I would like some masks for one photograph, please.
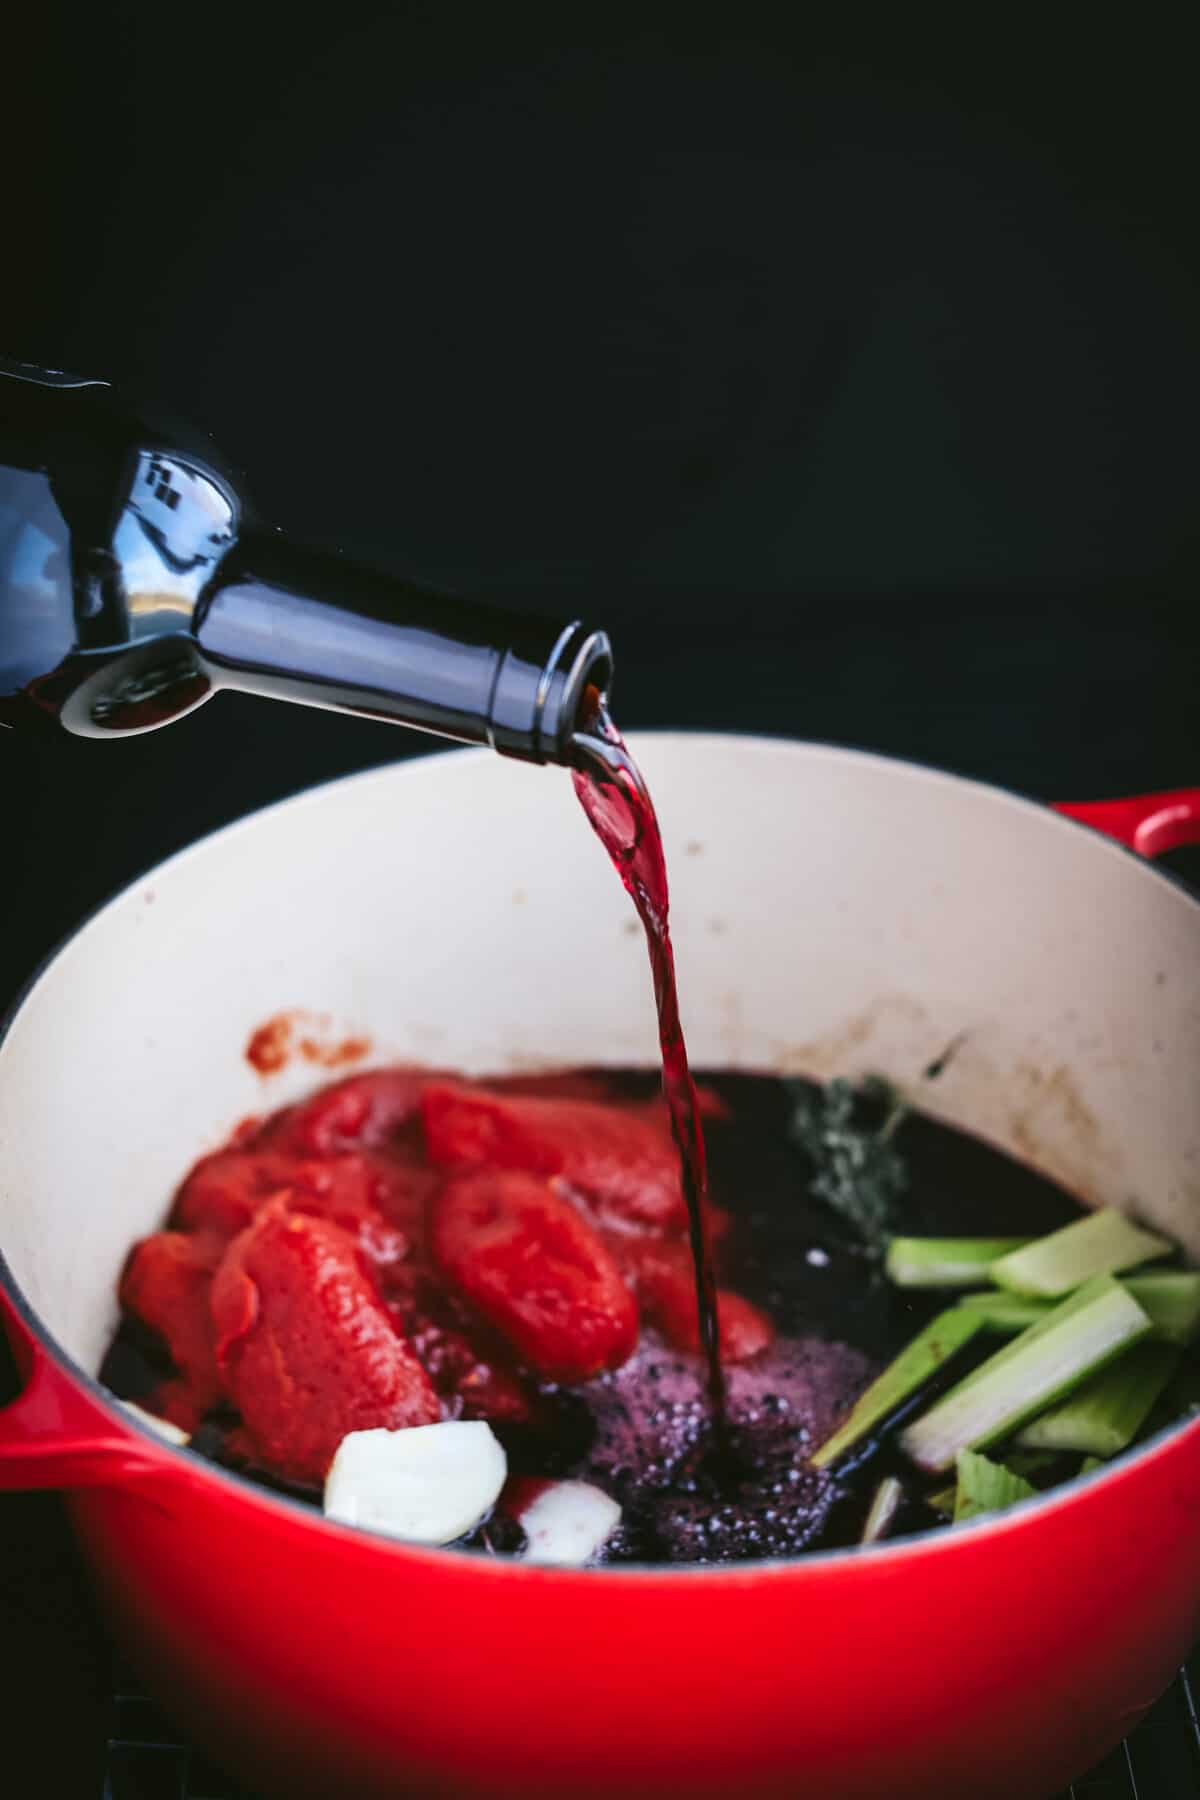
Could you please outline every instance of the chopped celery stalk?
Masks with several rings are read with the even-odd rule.
[[[953,1515],[956,1501],[957,1489],[956,1484],[952,1484],[926,1497],[926,1504],[933,1510],[949,1518]]]
[[[1023,1354],[1029,1344],[1036,1342],[1053,1320],[1056,1328],[1082,1307],[1088,1305],[1098,1292],[1105,1292],[1112,1285],[1111,1278],[1096,1277],[1056,1306],[1048,1302],[1040,1302],[1038,1315],[1024,1331],[974,1370],[959,1385],[964,1386],[985,1370],[991,1370],[1001,1366],[1020,1350]]]
[[[1142,1229],[1114,1208],[1104,1208],[999,1259],[990,1267],[990,1278],[996,1285],[1021,1294],[1053,1299],[1066,1295],[1089,1279],[1126,1270],[1171,1253],[1175,1247],[1169,1241]]]
[[[969,1287],[980,1285],[988,1280],[990,1264],[1027,1244],[1031,1239],[1019,1237],[995,1238],[948,1238],[892,1237],[886,1254],[885,1272],[895,1285],[914,1288]]]
[[[971,1313],[953,1307],[937,1315],[861,1395],[840,1427],[811,1458],[813,1466],[821,1469],[850,1448],[920,1388],[944,1363],[984,1327],[982,1318]]]
[[[932,1474],[953,1466],[959,1450],[983,1448],[1014,1432],[1151,1330],[1150,1320],[1121,1284],[1107,1276],[1096,1278],[973,1371],[903,1431],[898,1442],[917,1467]]]
[[[1084,1381],[1063,1401],[1033,1420],[1018,1434],[1018,1444],[1029,1448],[1081,1452],[1108,1458],[1130,1444],[1178,1366],[1181,1351],[1169,1344],[1148,1342],[1137,1344],[1109,1366]]]
[[[957,1480],[953,1522],[957,1524],[984,1514],[1005,1510],[1023,1499],[1034,1497],[1037,1491],[1028,1481],[1005,1466],[967,1449],[961,1449],[956,1458]]]
[[[994,1289],[963,1295],[958,1304],[982,1315],[989,1330],[1018,1333],[1050,1312],[1052,1302],[1029,1299]]]
[[[902,1483],[895,1476],[888,1476],[880,1482],[872,1501],[860,1540],[863,1545],[875,1543],[884,1537],[890,1527],[904,1494]]]
[[[1078,1476],[1085,1476],[1105,1466],[1105,1459],[1095,1455],[1089,1455],[1083,1458],[1078,1471]]]
[[[1125,1277],[1124,1284],[1151,1319],[1154,1338],[1184,1346],[1200,1336],[1200,1273],[1175,1271]]]

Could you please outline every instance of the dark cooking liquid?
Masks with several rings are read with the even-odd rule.
[[[880,1475],[900,1473],[909,1496],[891,1535],[937,1524],[923,1497],[945,1479],[924,1481],[896,1461],[888,1443],[850,1468],[814,1472],[808,1460],[871,1378],[949,1299],[893,1288],[867,1260],[851,1228],[809,1189],[813,1170],[789,1129],[799,1093],[816,1090],[774,1077],[700,1072],[725,1103],[729,1117],[709,1120],[709,1171],[713,1201],[730,1213],[730,1226],[717,1251],[721,1281],[770,1314],[779,1336],[763,1354],[725,1369],[729,1455],[714,1464],[710,1405],[702,1359],[672,1349],[648,1326],[628,1364],[575,1389],[543,1387],[536,1425],[496,1425],[514,1475],[592,1479],[621,1503],[623,1521],[604,1553],[605,1562],[670,1564],[780,1557],[856,1542]],[[1063,1191],[974,1139],[914,1113],[904,1119],[894,1139],[909,1175],[896,1205],[894,1229],[909,1234],[1037,1235],[1069,1221],[1081,1211]],[[105,1362],[101,1378],[121,1396],[144,1401],[169,1370],[162,1348],[126,1318]],[[233,1419],[215,1415],[200,1426],[192,1448],[269,1485],[320,1505],[319,1491],[288,1488],[237,1459]],[[521,1549],[520,1526],[497,1514],[465,1546],[502,1553]],[[596,1073],[618,1095],[649,1097],[657,1079],[649,1070]],[[962,1360],[948,1365],[946,1380],[963,1372]],[[997,1347],[991,1338],[966,1360]]]
[[[724,1562],[795,1555],[857,1542],[877,1483],[885,1472],[900,1474],[908,1497],[889,1535],[927,1529],[940,1522],[925,1501],[946,1479],[922,1480],[886,1442],[849,1468],[814,1472],[809,1458],[874,1376],[952,1297],[896,1289],[865,1258],[854,1231],[809,1191],[812,1166],[793,1141],[791,1123],[799,1094],[814,1088],[768,1076],[704,1072],[699,1077],[726,1100],[731,1117],[707,1121],[712,1199],[733,1217],[717,1252],[721,1281],[770,1313],[780,1336],[761,1356],[726,1368],[729,1456],[713,1463],[704,1384],[698,1361],[668,1350],[647,1330],[631,1363],[571,1396],[579,1441],[557,1472],[594,1480],[623,1505],[622,1524],[604,1559],[645,1563]],[[1064,1191],[973,1138],[914,1113],[905,1119],[894,1138],[908,1172],[908,1185],[895,1203],[894,1230],[912,1235],[1038,1235],[1080,1216],[1080,1208]],[[991,1337],[946,1366],[942,1387],[998,1346]],[[631,1091],[645,1091],[645,1074],[624,1078]],[[1036,1482],[1070,1470],[1048,1467]]]
[[[585,812],[632,899],[645,932],[653,980],[662,1064],[662,1086],[679,1155],[695,1276],[700,1345],[706,1361],[708,1394],[717,1444],[725,1440],[725,1382],[720,1356],[717,1288],[705,1211],[708,1186],[705,1140],[681,1022],[674,959],[669,927],[669,890],[662,839],[649,791],[617,728],[593,689],[588,717],[575,742],[585,762],[573,772],[574,787]]]

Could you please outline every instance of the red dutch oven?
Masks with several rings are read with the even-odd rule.
[[[874,1548],[736,1568],[559,1571],[406,1546],[341,1526],[225,1473],[143,1429],[94,1379],[116,1316],[114,1286],[129,1243],[161,1221],[178,1174],[242,1115],[281,1103],[314,1081],[311,1066],[259,1077],[241,1055],[252,1029],[282,1007],[302,1003],[328,1030],[369,1034],[376,1060],[417,1058],[477,1070],[577,1062],[653,1061],[653,1021],[641,947],[564,780],[480,753],[456,752],[338,782],[245,821],[177,856],[104,907],[47,964],[17,1007],[0,1050],[0,1308],[27,1385],[0,1417],[0,1488],[61,1487],[113,1628],[166,1708],[250,1783],[287,1794],[553,1796],[798,1796],[845,1800],[1051,1795],[1113,1746],[1163,1690],[1200,1630],[1200,1419],[1184,1421],[1085,1480],[991,1520]],[[686,1021],[697,1064],[910,1080],[953,1038],[959,1045],[927,1107],[1066,1183],[1087,1204],[1122,1204],[1200,1253],[1200,904],[1099,832],[1147,855],[1200,837],[1200,792],[1050,811],[1001,792],[893,761],[810,745],[666,734],[635,743],[666,824]]]

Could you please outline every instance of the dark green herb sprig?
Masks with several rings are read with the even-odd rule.
[[[833,1079],[815,1097],[806,1086],[798,1086],[790,1136],[814,1166],[809,1191],[824,1201],[851,1226],[871,1259],[882,1259],[890,1237],[894,1202],[907,1186],[907,1169],[892,1140],[909,1107],[883,1078],[871,1076],[856,1087],[843,1078]]]

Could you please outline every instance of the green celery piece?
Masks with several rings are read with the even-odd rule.
[[[958,1306],[978,1312],[984,1317],[988,1329],[1010,1333],[1017,1333],[1036,1323],[1051,1310],[1052,1302],[1029,1299],[1002,1291],[993,1289],[962,1295]]]
[[[1124,1277],[1124,1284],[1152,1321],[1154,1337],[1165,1342],[1185,1346],[1200,1336],[1200,1273],[1192,1271],[1172,1271]]]
[[[937,1315],[858,1398],[844,1422],[810,1459],[815,1468],[825,1467],[869,1432],[907,1399],[947,1360],[983,1328],[983,1318],[954,1307]]]
[[[1082,1459],[1078,1472],[1078,1476],[1085,1476],[1105,1466],[1105,1459],[1095,1455],[1088,1455]]]
[[[1179,1365],[1180,1352],[1174,1345],[1152,1342],[1138,1343],[1109,1365],[1079,1385],[1065,1400],[1033,1420],[1018,1434],[1017,1443],[1031,1449],[1051,1449],[1109,1457],[1129,1446]]]
[[[1097,1294],[1107,1292],[1113,1284],[1111,1277],[1096,1277],[1056,1305],[1046,1302],[1037,1303],[1040,1311],[1022,1333],[974,1370],[958,1385],[963,1386],[984,1371],[1000,1367],[1017,1353],[1038,1340],[1052,1322],[1057,1327],[1081,1308],[1090,1304]],[[966,1296],[958,1305],[967,1310],[982,1310],[967,1306],[967,1301],[972,1297]]]
[[[957,1484],[952,1484],[926,1496],[926,1503],[931,1509],[942,1514],[948,1518],[952,1517],[955,1506],[957,1491]]]
[[[1035,1497],[1037,1490],[1026,1480],[1002,1464],[963,1448],[956,1457],[957,1479],[953,1521],[957,1524],[984,1514],[1005,1510],[1023,1499]]]
[[[990,1279],[997,1285],[1016,1293],[1051,1299],[1060,1298],[1095,1276],[1115,1274],[1171,1253],[1176,1247],[1168,1240],[1144,1230],[1113,1208],[1104,1208],[999,1259],[990,1268]]]
[[[904,1495],[903,1485],[896,1476],[888,1476],[881,1481],[872,1500],[860,1540],[862,1546],[875,1543],[885,1536]]]
[[[885,1272],[895,1285],[914,1288],[971,1287],[987,1282],[991,1263],[1029,1243],[1031,1239],[1019,1237],[989,1238],[948,1238],[892,1237],[885,1258]]]
[[[961,1449],[981,1449],[1014,1432],[1151,1330],[1150,1321],[1129,1293],[1110,1276],[1098,1276],[973,1371],[903,1431],[898,1442],[917,1467],[931,1474],[951,1467]]]

